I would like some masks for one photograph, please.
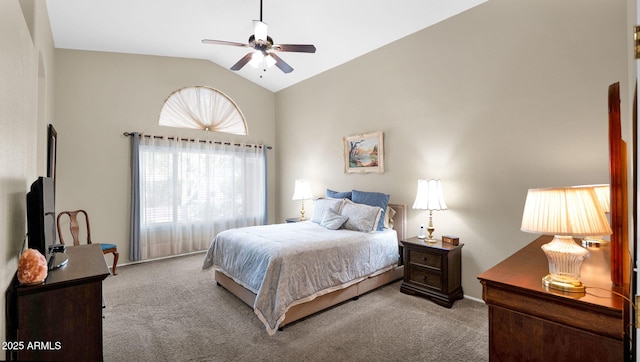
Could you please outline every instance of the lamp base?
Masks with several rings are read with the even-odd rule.
[[[305,214],[304,204],[304,200],[302,200],[301,207],[301,212],[300,210],[301,215],[299,219],[299,221],[306,221]]]
[[[434,243],[438,241],[438,240],[435,239],[432,234],[433,230],[431,228],[428,236],[423,234],[419,235],[418,234],[418,239],[419,239],[424,242],[430,243]]]
[[[550,242],[541,246],[541,248],[547,257],[549,265],[549,274],[542,279],[542,284],[546,287],[567,292],[576,293],[584,292],[585,288],[579,280],[581,267],[583,260],[589,252],[584,248],[578,245],[571,236],[556,235]]]
[[[608,241],[601,238],[584,238],[581,243],[583,247],[587,247],[598,248],[607,244],[608,244]]]
[[[585,293],[585,287],[580,281],[573,278],[559,275],[548,274],[548,275],[542,278],[542,283],[545,287],[566,292],[575,293]]]

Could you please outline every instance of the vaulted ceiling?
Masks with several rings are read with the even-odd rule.
[[[46,0],[56,49],[57,48],[205,59],[228,69],[251,50],[249,48],[202,44],[204,38],[242,43],[246,43],[253,32],[252,20],[260,20],[260,0]],[[298,1],[290,0],[263,0],[262,21],[268,24],[268,33],[276,44],[313,44],[317,49],[315,54],[279,52],[279,56],[295,69],[286,75],[274,66],[270,68],[246,66],[236,73],[269,90],[275,92],[330,69],[487,1],[483,0],[347,0]]]

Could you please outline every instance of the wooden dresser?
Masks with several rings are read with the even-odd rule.
[[[489,308],[489,361],[623,361],[627,359],[623,317],[624,299],[612,292],[609,247],[589,248],[590,253],[583,263],[580,279],[587,288],[585,293],[568,293],[545,288],[540,281],[548,272],[548,262],[540,246],[552,240],[551,236],[544,236],[537,239],[502,262],[478,276],[483,286],[483,298]]]
[[[8,342],[7,359],[20,360],[101,361],[103,357],[102,324],[102,281],[110,274],[99,244],[68,246],[66,253],[69,259],[66,265],[58,269],[50,271],[46,283],[35,286],[21,286],[16,281],[9,294]]]

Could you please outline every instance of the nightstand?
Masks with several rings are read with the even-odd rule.
[[[463,298],[463,290],[461,284],[461,251],[464,244],[454,245],[440,241],[429,243],[415,237],[402,242],[404,250],[404,278],[400,289],[403,293],[422,296],[430,299],[437,304],[450,308],[456,300]]]
[[[286,218],[286,223],[296,223],[300,221],[300,217],[293,217],[289,218]]]

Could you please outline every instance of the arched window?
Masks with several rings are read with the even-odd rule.
[[[247,135],[247,126],[244,116],[234,101],[225,94],[215,89],[204,86],[189,86],[177,90],[171,93],[162,106],[159,118],[159,124],[163,126],[196,129],[242,135]]]

